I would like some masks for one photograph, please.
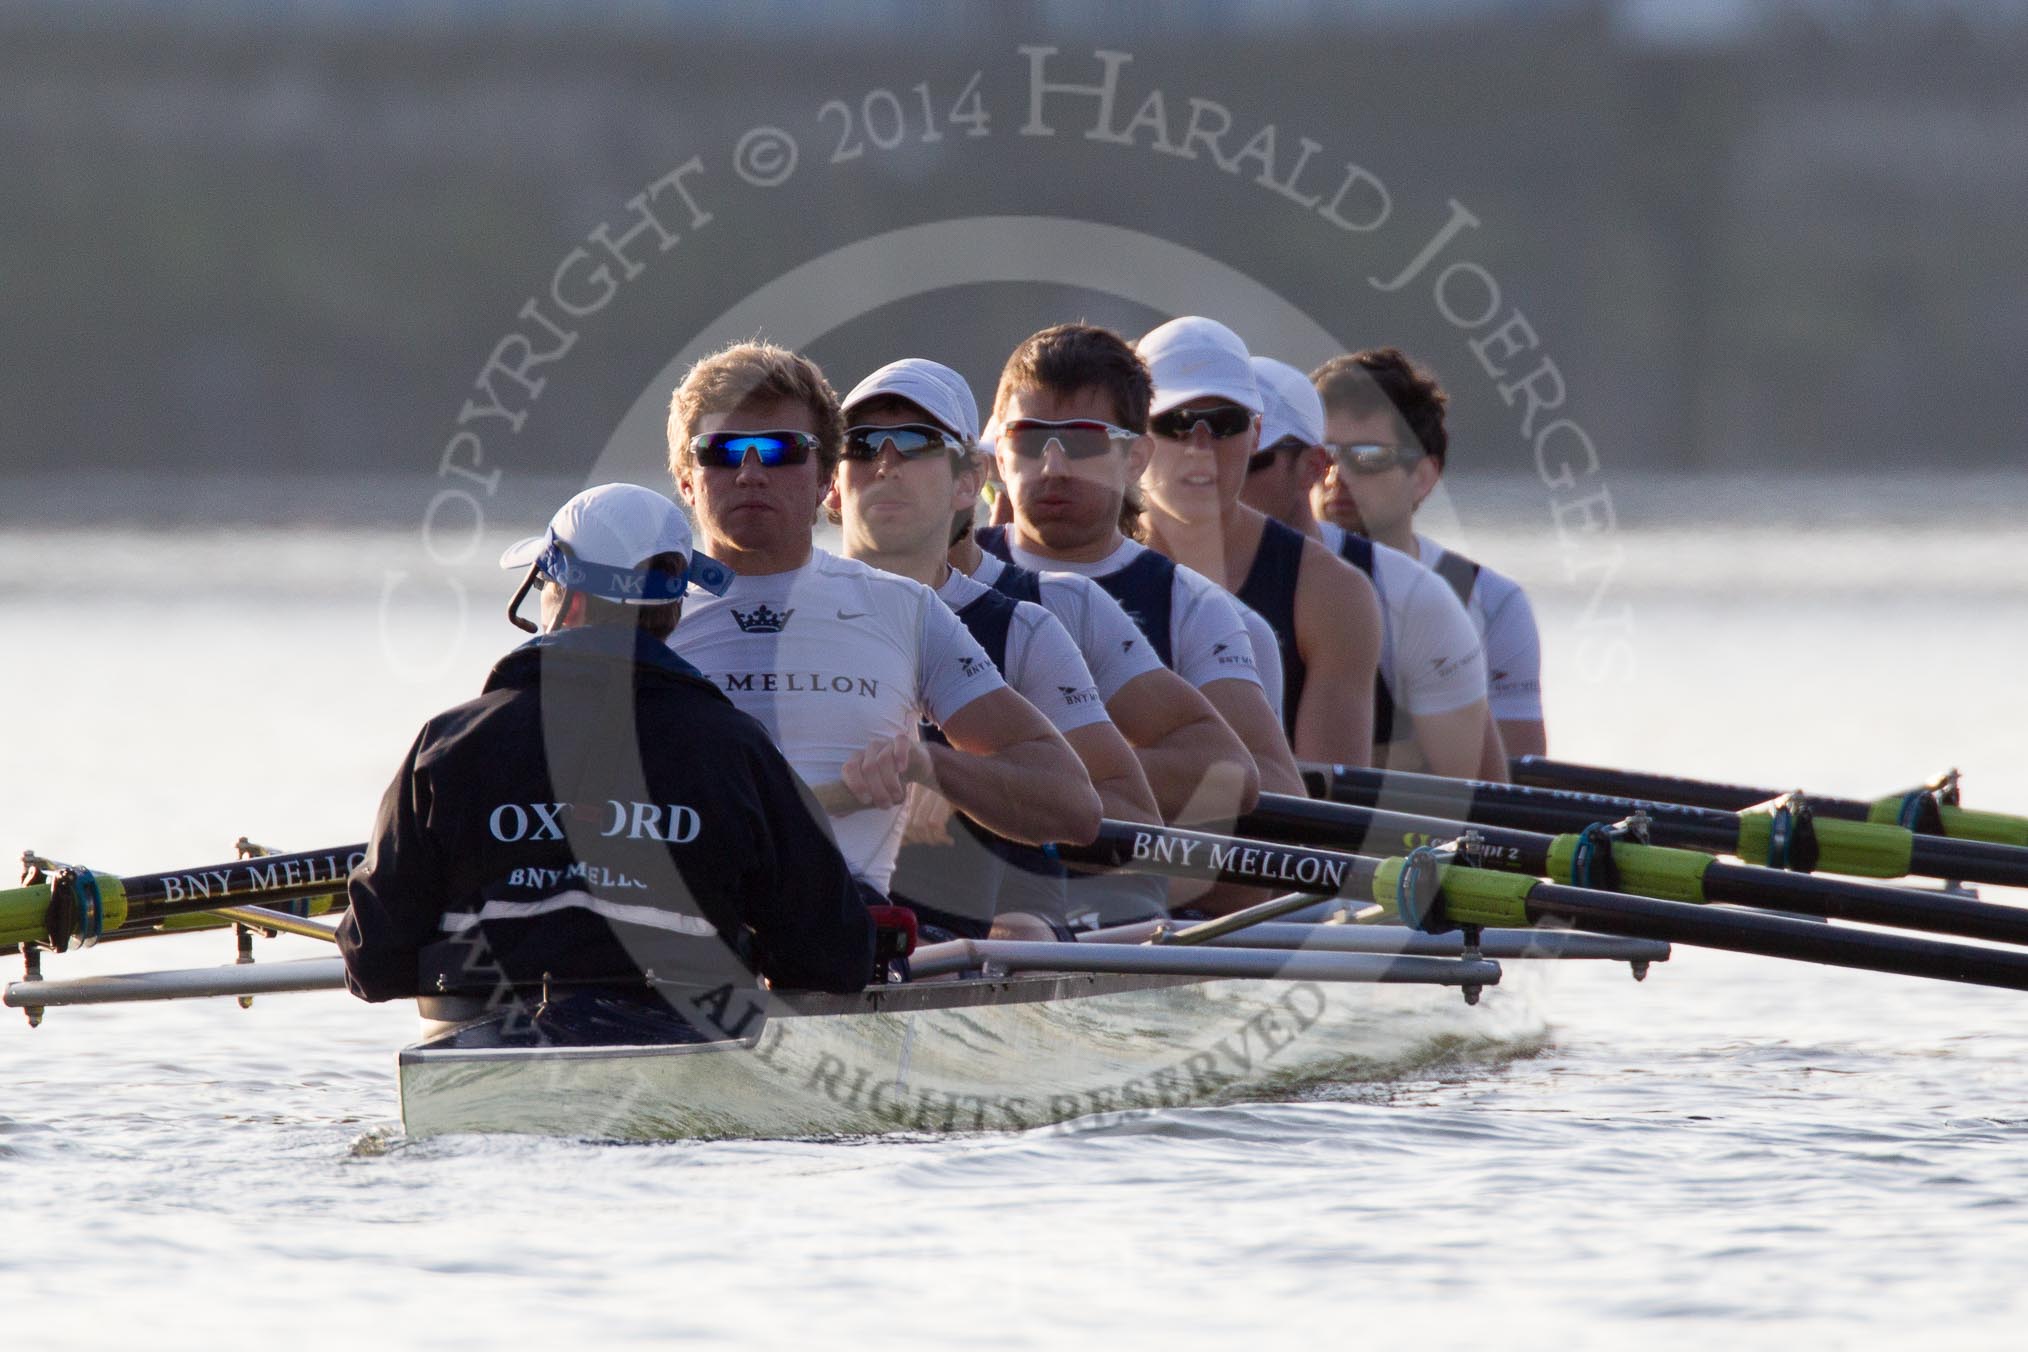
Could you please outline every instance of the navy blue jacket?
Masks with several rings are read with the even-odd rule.
[[[366,859],[350,880],[350,910],[338,933],[352,992],[372,1001],[443,992],[485,995],[545,981],[639,986],[644,974],[709,991],[756,989],[755,970],[780,986],[851,992],[872,979],[874,926],[820,811],[761,727],[658,639],[628,628],[600,625],[545,634],[510,652],[493,668],[482,695],[427,722],[380,806]]]

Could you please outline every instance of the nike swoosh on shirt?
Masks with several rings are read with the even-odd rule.
[[[842,621],[847,621],[865,617],[871,612],[849,612],[841,609],[837,611],[837,618]]]

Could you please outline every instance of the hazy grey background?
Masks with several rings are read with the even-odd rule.
[[[590,320],[517,433],[487,435],[488,461],[515,477],[584,474],[626,408],[705,322],[788,269],[885,229],[979,214],[1059,215],[1148,231],[1253,276],[1350,344],[1397,342],[1433,363],[1453,389],[1456,474],[1527,471],[1530,444],[1424,283],[1384,296],[1365,280],[1397,271],[1460,201],[1484,223],[1453,249],[1496,275],[1568,383],[1567,406],[1613,469],[1752,472],[1769,463],[1939,471],[2018,464],[2028,401],[2028,8],[2018,3],[1449,3],[908,6],[864,0],[823,5],[384,3],[373,0],[157,4],[13,0],[0,19],[0,511],[18,519],[84,469],[256,478],[431,475],[488,353],[591,229],[626,222],[626,200],[695,154],[706,162],[696,189],[714,215]],[[1129,51],[1115,126],[1158,87],[1178,139],[1195,95],[1233,112],[1229,151],[1272,122],[1284,173],[1303,135],[1322,144],[1303,186],[1329,194],[1350,159],[1387,184],[1394,212],[1382,229],[1352,236],[1212,163],[1089,140],[1093,100],[1052,100],[1053,139],[1019,137],[1030,90],[1022,44],[1057,45],[1052,77],[1094,79],[1097,47]],[[1001,284],[948,290],[862,315],[815,346],[837,384],[903,351],[943,355],[989,393],[1002,356],[1037,325],[1079,315],[1137,330],[1164,315],[1099,293]],[[818,106],[891,88],[909,117],[903,144],[831,166],[840,124]],[[734,177],[731,149],[757,123],[791,130],[802,151],[791,181],[764,191]],[[940,116],[975,70],[991,135],[921,144],[918,83],[928,82]]]

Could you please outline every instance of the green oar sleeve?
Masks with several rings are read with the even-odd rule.
[[[1439,872],[1443,914],[1452,923],[1497,927],[1526,927],[1531,924],[1525,900],[1537,881],[1534,877],[1502,873],[1469,865],[1453,863],[1442,866]],[[1399,883],[1406,861],[1398,857],[1384,860],[1376,871],[1372,888],[1374,901],[1399,914]]]
[[[10,945],[38,940],[47,935],[47,914],[52,890],[46,883],[10,889],[0,893],[0,944]]]
[[[1698,851],[1650,846],[1617,840],[1612,847],[1612,859],[1620,880],[1618,891],[1679,902],[1702,903],[1706,901],[1703,884],[1704,875],[1714,857]],[[1556,838],[1549,853],[1551,879],[1559,884],[1575,885],[1574,863],[1580,837],[1570,833]]]
[[[49,914],[52,892],[50,884],[35,884],[0,891],[0,945],[13,945],[26,942],[47,942],[49,935]],[[126,896],[120,878],[96,873],[93,877],[97,887],[103,916],[100,933],[110,933],[124,923],[128,912]]]
[[[1972,810],[1951,806],[1941,806],[1938,810],[1948,838],[1986,842],[2028,849],[2028,817]],[[1898,825],[1903,800],[1900,795],[1875,801],[1871,806],[1869,817],[1871,823],[1890,826]]]
[[[1911,869],[1914,833],[1898,826],[1819,817],[1812,822],[1819,853],[1814,870],[1857,877],[1894,878],[1906,876]],[[1767,865],[1775,815],[1771,810],[1752,809],[1741,813],[1737,854],[1745,863]]]

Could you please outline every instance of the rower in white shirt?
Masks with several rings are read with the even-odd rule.
[[[1155,381],[1149,424],[1154,449],[1142,483],[1147,505],[1143,538],[1152,547],[1220,582],[1270,628],[1259,655],[1275,654],[1285,666],[1268,687],[1286,700],[1281,723],[1292,748],[1305,759],[1362,766],[1371,763],[1373,702],[1370,692],[1384,637],[1381,607],[1371,583],[1321,545],[1241,500],[1251,460],[1267,434],[1277,430],[1263,416],[1268,408],[1243,341],[1226,326],[1203,316],[1185,316],[1158,326],[1136,344]]]
[[[1017,600],[955,570],[945,558],[957,520],[968,530],[981,476],[976,399],[960,374],[931,360],[910,358],[885,365],[861,381],[843,400],[847,426],[832,495],[846,556],[934,588],[1017,691],[1045,715],[1080,758],[1108,818],[1159,822],[1152,792],[1128,743],[1111,721],[1092,674],[1064,626],[1042,605]],[[1066,871],[1050,857],[981,832],[961,817],[953,827],[943,798],[918,788],[917,833],[903,847],[891,890],[933,923],[972,937],[1070,937]]]
[[[1332,359],[1311,375],[1327,410],[1335,473],[1315,491],[1317,516],[1406,553],[1435,570],[1473,615],[1485,645],[1490,707],[1502,749],[1488,745],[1485,778],[1505,778],[1505,755],[1542,754],[1546,749],[1540,686],[1540,642],[1531,607],[1515,582],[1414,533],[1414,516],[1444,475],[1449,446],[1445,417],[1448,399],[1433,373],[1395,347],[1370,348]]]
[[[1311,506],[1316,485],[1343,483],[1324,444],[1327,425],[1324,403],[1307,375],[1284,363],[1257,356],[1253,361],[1257,383],[1272,394],[1279,410],[1274,438],[1266,437],[1248,472],[1243,501],[1323,543],[1370,578],[1381,602],[1383,629],[1374,718],[1375,764],[1465,778],[1506,777],[1504,766],[1489,763],[1488,738],[1493,736],[1482,643],[1463,607],[1440,578],[1405,553],[1317,519]]]
[[[811,534],[839,454],[844,425],[835,393],[812,361],[777,346],[747,342],[714,354],[693,367],[673,396],[669,423],[670,467],[681,497],[695,517],[701,547],[739,573],[726,595],[686,612],[671,645],[766,727],[798,772],[813,785],[839,780],[862,807],[835,819],[840,848],[857,877],[884,893],[891,879],[910,785],[929,785],[978,823],[1010,839],[1031,844],[1090,841],[1096,836],[1101,806],[1078,759],[1046,718],[1007,685],[979,645],[928,587],[813,548]],[[938,725],[949,745],[925,743],[918,733],[923,720]]]
[[[1152,451],[1145,431],[1153,386],[1144,363],[1118,335],[1092,325],[1060,325],[1032,336],[1016,349],[1003,371],[995,406],[996,460],[1013,505],[1011,524],[979,530],[974,537],[983,550],[1026,569],[1068,571],[1090,577],[1121,603],[1167,666],[1204,696],[1246,747],[1261,788],[1301,794],[1303,784],[1272,707],[1262,690],[1252,640],[1235,601],[1217,584],[1130,539],[1120,529],[1122,505]],[[1236,795],[1238,811],[1245,811],[1251,792]]]

